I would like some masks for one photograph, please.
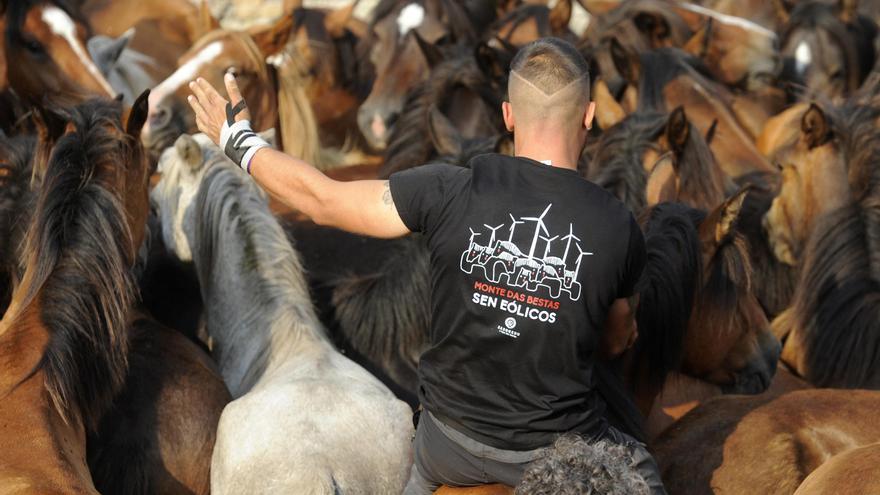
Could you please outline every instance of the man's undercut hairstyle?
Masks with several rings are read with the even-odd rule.
[[[542,38],[522,47],[511,63],[511,70],[508,85],[508,96],[515,118],[520,122],[554,121],[560,123],[566,123],[583,117],[586,106],[590,100],[589,66],[581,54],[569,43],[558,38]]]

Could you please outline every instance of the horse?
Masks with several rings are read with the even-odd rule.
[[[472,42],[478,39],[477,34],[481,26],[489,25],[494,19],[495,12],[490,3],[469,1],[463,2],[454,2],[450,0],[382,0],[374,9],[367,36],[361,41],[375,69],[376,77],[369,95],[358,110],[358,125],[368,144],[376,150],[383,150],[403,106],[405,96],[409,89],[428,78],[429,62],[422,53],[419,40],[430,45],[439,43]]]
[[[510,10],[493,23],[483,40],[503,46],[521,47],[539,38],[550,36],[573,39],[574,35],[568,28],[572,12],[572,0],[560,0],[551,8],[546,5],[525,3]]]
[[[125,116],[119,103],[92,101],[72,109],[67,131],[59,140],[46,167],[26,241],[24,275],[0,324],[2,347],[0,385],[4,399],[0,405],[3,458],[0,462],[0,490],[21,493],[97,493],[86,465],[85,429],[93,430],[124,381],[128,346],[125,330],[136,289],[132,272],[137,250],[144,237],[144,226],[149,207],[147,191],[150,169],[139,143],[139,131],[146,117],[146,92]]]
[[[814,0],[797,4],[790,14],[781,35],[781,51],[785,61],[784,79],[808,90],[806,97],[818,94],[834,99],[848,96],[859,87],[875,64],[876,56],[874,41],[879,28],[871,19],[856,12],[858,1],[838,0],[835,5]]]
[[[735,111],[734,101],[730,92],[704,75],[705,70],[699,60],[676,49],[658,49],[636,56],[619,47],[611,50],[611,55],[622,74],[626,74],[630,88],[637,88],[637,107],[630,110],[657,111],[664,112],[681,105],[688,111],[689,119],[704,136],[714,127],[710,146],[719,164],[728,176],[735,178],[754,172],[773,172],[773,167],[757,150],[750,134],[740,122]]]
[[[817,495],[834,492],[845,493],[875,493],[880,492],[880,480],[876,473],[876,467],[880,459],[880,442],[848,450],[834,456],[808,475],[794,493],[796,495]]]
[[[111,98],[116,94],[90,57],[86,48],[87,25],[66,0],[22,0],[7,3],[5,9],[6,23],[4,48],[8,83],[15,93],[26,105],[52,109],[80,103],[94,96],[103,96]]]
[[[839,108],[812,103],[800,118],[800,131],[796,141],[775,154],[781,171],[781,187],[763,221],[771,245],[777,258],[782,262],[794,266],[798,265],[803,250],[817,220],[822,216],[866,195],[876,181],[875,157],[880,147],[874,125],[880,115],[880,110],[865,105],[846,105]]]
[[[426,51],[437,52],[430,57],[434,60],[430,78],[415,86],[407,95],[397,120],[398,124],[391,130],[384,156],[384,162],[380,170],[380,177],[386,178],[395,172],[423,164],[440,155],[434,144],[437,139],[425,140],[424,136],[441,127],[434,110],[454,128],[462,140],[496,136],[503,130],[500,112],[501,100],[498,87],[500,83],[488,77],[481,62],[486,59],[477,57],[476,51],[460,45],[441,51],[432,50],[416,36],[417,44]]]
[[[211,493],[322,492],[364,491],[371,493],[400,492],[409,474],[411,428],[410,409],[377,380],[334,349],[314,312],[300,261],[257,186],[201,134],[194,138],[209,156],[207,165],[199,155],[188,163],[167,153],[160,166],[163,176],[151,195],[161,214],[165,244],[181,259],[194,262],[207,310],[206,322],[213,344],[213,351],[234,400],[224,409],[218,429],[211,470]],[[233,267],[250,267],[243,271]]]
[[[594,148],[588,178],[611,192],[637,215],[648,206],[665,201],[678,201],[699,209],[711,209],[722,203],[726,197],[734,191],[734,186],[717,164],[707,143],[690,122],[684,108],[678,107],[669,114],[654,112],[636,112],[603,133]]]
[[[734,494],[770,493],[793,493],[808,475],[833,456],[851,449],[880,441],[880,428],[872,415],[880,399],[880,392],[863,390],[808,389],[784,394],[780,396],[723,396],[712,399],[694,409],[664,432],[654,443],[654,454],[660,467],[665,486],[670,493],[709,494],[720,492]]]
[[[205,351],[178,332],[159,324],[147,313],[137,309],[128,327],[129,353],[125,382],[109,411],[102,416],[95,431],[88,434],[86,449],[88,464],[96,489],[102,493],[119,493],[206,494],[210,492],[210,462],[221,412],[230,400],[230,395],[217,369]]]

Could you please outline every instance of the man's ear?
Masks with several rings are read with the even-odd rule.
[[[508,101],[502,102],[502,111],[504,123],[506,128],[508,132],[513,132],[515,125],[511,104]]]
[[[590,101],[586,110],[584,118],[584,127],[588,130],[592,128],[593,122],[595,116],[596,106],[596,101]]]

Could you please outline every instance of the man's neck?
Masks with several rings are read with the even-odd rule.
[[[522,133],[525,135],[516,135],[514,140],[515,156],[524,157],[556,167],[577,170],[577,164],[583,144],[567,138],[561,133],[556,134],[547,132],[540,133]]]

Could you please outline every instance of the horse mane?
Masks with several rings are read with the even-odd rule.
[[[877,388],[880,384],[880,375],[877,371],[877,357],[880,353],[880,334],[877,330],[880,319],[880,218],[880,196],[873,195],[832,212],[820,219],[807,243],[799,284],[792,307],[794,324],[804,348],[806,378],[812,383],[821,387]]]
[[[640,68],[638,94],[638,110],[653,111],[667,111],[663,90],[668,83],[680,75],[686,74],[693,78],[713,96],[726,103],[729,98],[719,93],[717,84],[713,82],[701,60],[677,48],[661,48],[640,53]]]
[[[508,12],[501,18],[495,21],[486,32],[493,33],[497,33],[500,28],[511,23],[512,27],[508,33],[512,33],[522,24],[533,18],[535,19],[539,28],[549,26],[549,14],[550,10],[547,5],[537,4],[523,4],[513,10]],[[539,34],[542,36],[547,36],[551,34],[543,30]]]
[[[716,162],[715,156],[701,133],[692,123],[688,122],[689,129],[687,142],[678,158],[676,169],[679,180],[679,188],[677,200],[697,208],[713,208],[721,204],[733,188],[733,184]]]
[[[421,353],[426,343],[430,328],[430,268],[429,253],[423,238],[412,237],[401,241],[380,268],[374,274],[345,276],[335,282],[332,299],[336,318],[344,335],[354,349],[383,363],[393,362],[395,357],[400,357],[411,366],[414,374]]]
[[[247,294],[242,295],[242,307],[250,310],[224,314],[233,316],[238,321],[224,321],[225,326],[240,329],[264,329],[272,335],[264,340],[265,348],[257,352],[258,357],[251,369],[259,371],[265,368],[271,347],[277,349],[295,345],[307,336],[317,340],[328,341],[314,310],[300,257],[291,244],[276,218],[271,212],[265,195],[252,179],[228,160],[216,146],[210,145],[206,150],[207,159],[203,167],[209,167],[202,180],[193,203],[195,222],[193,249],[193,259],[207,305],[209,301],[205,291],[210,289],[210,276],[219,272],[238,269],[238,267],[217,267],[224,246],[243,246],[245,270],[250,274]],[[250,341],[255,339],[253,332],[239,331],[228,335],[230,346],[235,346],[237,341]]]
[[[42,358],[31,373],[44,372],[46,389],[58,413],[68,421],[77,416],[92,430],[124,382],[127,366],[127,320],[136,292],[132,268],[136,255],[125,209],[110,177],[120,174],[139,145],[128,138],[121,129],[121,105],[116,102],[95,100],[74,108],[68,118],[74,129],[59,139],[51,156],[36,204],[33,220],[25,241],[26,271],[21,289],[24,295],[21,309],[33,303],[38,305],[40,318],[50,335]]]
[[[472,53],[460,44],[451,48],[451,52],[446,59],[431,70],[430,77],[408,92],[399,117],[392,130],[379,177],[386,178],[395,172],[423,164],[435,156],[436,152],[430,139],[428,130],[430,110],[433,105],[442,108],[441,102],[453,88],[462,87],[470,89],[478,93],[483,101],[493,101],[498,97],[487,90],[487,78],[477,65]]]
[[[632,114],[603,133],[599,139],[597,150],[592,162],[598,164],[600,168],[592,174],[596,183],[610,192],[637,214],[645,208],[646,202],[645,194],[647,179],[642,163],[642,156],[665,129],[667,116],[661,113],[640,111]]]
[[[668,373],[679,368],[683,355],[684,342],[691,313],[702,275],[701,247],[697,227],[702,215],[699,211],[679,203],[662,203],[646,211],[642,217],[647,256],[644,271],[637,286],[640,298],[636,316],[639,329],[639,336],[634,347],[633,362],[647,366],[648,371],[644,374],[651,385],[660,386]]]
[[[294,50],[284,52],[283,62],[277,67],[277,82],[278,92],[277,97],[279,121],[278,138],[285,152],[315,166],[320,169],[327,168],[329,160],[322,156],[318,126],[311,104],[305,90],[305,78],[309,70],[307,62]]]
[[[877,34],[877,25],[864,15],[859,14],[854,23],[847,24],[837,17],[834,5],[816,1],[799,2],[792,11],[787,24],[783,30],[780,40],[784,42],[796,30],[801,28],[812,29],[824,29],[836,39],[843,49],[845,54],[845,61],[849,76],[848,86],[850,90],[855,90],[872,69],[876,59],[876,54],[873,41]]]
[[[871,194],[880,184],[880,169],[877,165],[880,161],[880,135],[877,131],[875,122],[880,118],[880,107],[847,103],[839,108],[832,108],[830,112],[832,125],[841,143],[848,172],[848,180],[857,201]]]

